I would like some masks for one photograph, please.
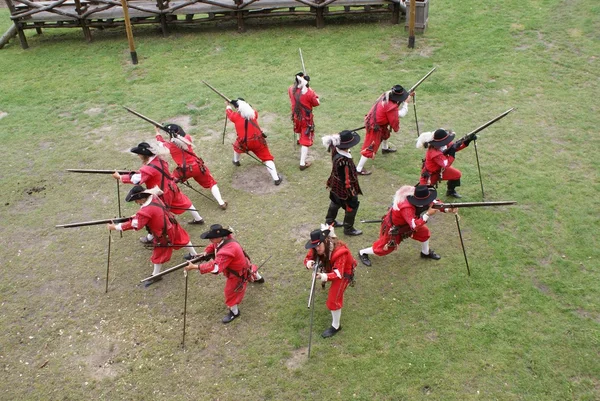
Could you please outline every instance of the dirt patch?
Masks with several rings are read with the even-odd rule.
[[[589,319],[590,319],[596,322],[596,323],[600,323],[600,315],[599,313],[587,311],[581,308],[578,308],[576,312],[577,315],[582,318]]]
[[[0,119],[4,118],[5,117],[9,115],[7,114],[9,113],[0,111]]]
[[[91,108],[87,110],[83,113],[89,116],[94,116],[98,115],[103,112],[103,109],[101,108]]]
[[[285,363],[286,367],[291,370],[295,370],[301,368],[308,359],[308,347],[304,347],[293,351],[292,355]]]
[[[302,225],[294,227],[290,229],[290,237],[297,243],[305,243],[310,237],[310,232],[315,229],[320,228],[313,225],[315,224],[302,224]]]
[[[550,291],[549,287],[545,285],[538,280],[534,278],[533,281],[535,287],[543,293],[545,294],[549,294],[550,292]]]
[[[435,342],[438,340],[438,333],[434,331],[432,331],[425,334],[425,338],[430,341]]]
[[[278,115],[274,113],[270,113],[266,112],[265,113],[261,113],[259,116],[259,124],[267,134],[270,129],[270,126],[275,122],[278,117]]]
[[[119,373],[118,365],[115,364],[115,360],[118,354],[118,347],[116,343],[108,341],[101,341],[99,345],[96,338],[94,339],[94,343],[86,349],[94,349],[93,353],[85,358],[85,362],[87,366],[89,375],[96,380],[102,380],[108,378],[115,378]]]
[[[169,119],[168,123],[178,125],[183,128],[183,130],[187,133],[192,127],[192,121],[190,116],[182,115],[184,116],[177,116],[170,118]]]
[[[235,188],[257,195],[265,195],[274,193],[279,191],[282,187],[286,185],[285,179],[282,184],[278,186],[275,186],[270,174],[265,166],[247,166],[251,163],[258,163],[246,155],[241,155],[241,161],[242,165],[234,175],[232,185]]]

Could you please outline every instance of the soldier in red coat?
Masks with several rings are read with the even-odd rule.
[[[343,225],[335,220],[339,209],[343,208],[345,212],[343,226],[345,235],[356,236],[362,234],[362,231],[354,228],[355,219],[359,205],[358,195],[362,193],[359,184],[355,166],[349,149],[360,142],[360,136],[355,132],[346,130],[334,135],[326,136],[322,139],[323,143],[332,154],[332,171],[326,185],[330,192],[330,203],[326,217],[326,224],[338,227]]]
[[[188,209],[193,217],[189,224],[204,224],[204,221],[197,211],[188,197],[180,191],[169,171],[168,163],[158,155],[158,151],[145,142],[141,142],[135,147],[131,148],[131,152],[137,154],[142,162],[142,166],[136,173],[128,175],[121,175],[117,172],[111,174],[114,178],[124,183],[139,185],[144,184],[149,189],[157,187],[163,192],[161,199],[170,211],[175,214],[181,214]],[[140,238],[141,243],[152,243],[152,237],[150,233],[147,237]]]
[[[382,219],[379,238],[372,246],[359,251],[359,258],[364,265],[371,266],[370,255],[384,256],[394,251],[404,239],[411,238],[421,243],[421,258],[439,260],[441,257],[429,248],[430,231],[425,224],[431,216],[440,211],[431,207],[436,201],[437,193],[435,189],[421,184],[416,187],[408,186],[402,186],[396,193],[393,200],[393,205]],[[448,209],[441,211],[456,213],[457,209]]]
[[[354,282],[354,271],[357,264],[346,244],[330,234],[330,230],[325,230],[316,230],[311,232],[310,239],[305,246],[308,252],[304,260],[304,263],[307,269],[314,269],[316,262],[321,267],[322,271],[318,273],[318,277],[323,283],[330,281],[331,283],[326,304],[332,315],[332,325],[322,333],[322,337],[327,338],[332,336],[342,329],[340,324],[341,310],[343,306],[345,289]]]
[[[159,196],[162,192],[157,187],[147,190],[139,185],[135,185],[129,192],[126,198],[127,203],[133,201],[141,206],[136,214],[129,220],[125,222],[117,224],[109,223],[107,226],[109,230],[125,231],[133,229],[137,231],[146,227],[153,237],[152,242],[154,246],[151,261],[154,267],[152,275],[160,274],[162,264],[170,260],[173,250],[184,247],[188,248],[191,255],[196,255],[196,252],[192,245],[188,234],[177,222],[174,216],[161,200]],[[146,287],[157,281],[163,280],[161,276],[145,282]]]
[[[176,182],[185,182],[192,177],[203,188],[210,189],[213,196],[223,210],[227,209],[227,203],[223,200],[218,186],[210,171],[202,159],[194,152],[193,139],[188,133],[187,135],[181,126],[174,124],[169,124],[165,126],[171,135],[170,141],[167,141],[162,137],[160,129],[156,128],[156,140],[168,149],[173,159],[178,166],[173,172],[173,176]]]
[[[226,112],[228,119],[234,123],[236,128],[237,138],[233,146],[234,151],[233,162],[234,166],[240,166],[240,155],[243,153],[253,152],[264,164],[271,175],[275,185],[281,185],[282,179],[278,174],[274,162],[274,158],[270,152],[266,140],[266,136],[258,124],[258,113],[247,103],[242,98],[226,103]],[[234,106],[238,111],[232,110]]]
[[[455,154],[469,145],[471,141],[476,139],[476,136],[461,142],[452,143],[456,135],[441,128],[432,133],[428,131],[420,135],[417,141],[417,147],[427,147],[425,162],[422,169],[420,184],[437,186],[438,182],[443,180],[447,181],[447,190],[446,195],[457,198],[462,198],[456,191],[456,187],[460,186],[461,171],[452,166],[455,159]]]
[[[197,269],[202,274],[211,273],[215,275],[221,273],[227,278],[224,291],[225,297],[225,302],[229,309],[229,313],[221,320],[224,324],[228,323],[241,315],[238,306],[244,298],[247,282],[264,283],[264,279],[258,272],[258,267],[251,263],[250,259],[239,243],[234,239],[230,230],[223,228],[220,224],[215,224],[210,226],[210,230],[202,234],[201,238],[210,240],[211,244],[206,247],[202,255],[212,256],[213,260],[197,265],[190,262],[185,268],[186,271]]]
[[[298,142],[301,146],[300,163],[300,170],[304,170],[310,167],[311,163],[306,161],[308,153],[308,148],[313,145],[314,133],[313,108],[320,105],[318,96],[309,86],[310,77],[301,72],[296,75],[294,84],[288,90],[288,94],[291,102],[292,118],[294,129],[294,133],[298,135]]]
[[[408,111],[407,103],[410,102],[410,94],[400,85],[395,85],[392,89],[382,94],[364,118],[366,132],[365,139],[361,151],[361,158],[357,166],[357,171],[359,175],[370,175],[371,171],[363,170],[368,159],[373,159],[381,144],[383,154],[396,152],[396,149],[390,148],[387,141],[390,136],[390,129],[397,133],[400,127],[399,118],[404,117]]]

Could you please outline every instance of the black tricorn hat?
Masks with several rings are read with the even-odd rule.
[[[340,144],[336,146],[340,149],[348,149],[354,146],[359,143],[361,138],[360,137],[355,131],[344,130],[339,133],[340,139]]]
[[[409,94],[401,85],[396,85],[391,88],[391,91],[389,97],[390,100],[400,103],[404,101],[408,98]]]
[[[305,245],[305,249],[311,249],[316,247],[325,240],[328,236],[330,232],[330,230],[325,230],[323,231],[319,229],[315,230],[310,233],[310,239]]]
[[[209,239],[225,237],[233,233],[229,230],[222,227],[223,226],[219,224],[215,224],[210,226],[210,230],[201,234],[201,238],[204,239]]]
[[[144,199],[148,198],[151,194],[147,192],[145,188],[144,187],[139,185],[135,185],[129,192],[126,197],[126,201],[129,202],[137,200]]]
[[[176,124],[167,124],[166,126],[165,124],[165,129],[171,133],[172,135],[176,135],[185,136],[186,134],[182,127]]]
[[[434,187],[429,187],[425,185],[416,185],[414,195],[410,195],[406,198],[411,205],[416,206],[423,206],[428,205],[432,202],[437,198],[437,192]]]
[[[153,156],[155,155],[151,150],[151,149],[150,145],[146,142],[142,142],[137,145],[137,146],[130,149],[130,152],[141,155],[149,156]]]
[[[447,132],[445,129],[440,128],[435,131],[434,134],[433,140],[429,141],[429,145],[436,147],[441,147],[453,141],[455,134]]]

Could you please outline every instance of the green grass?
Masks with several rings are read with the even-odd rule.
[[[0,275],[2,399],[138,399],[277,400],[288,399],[591,400],[600,399],[599,170],[595,149],[600,146],[598,93],[599,9],[594,0],[556,1],[453,2],[440,0],[430,4],[429,28],[410,51],[404,27],[373,19],[340,18],[326,21],[325,29],[313,29],[310,19],[290,23],[288,19],[248,22],[248,32],[238,35],[233,24],[182,28],[163,39],[155,27],[134,27],[140,64],[132,66],[123,30],[94,31],[94,43],[87,44],[78,30],[47,30],[40,36],[28,30],[29,50],[23,51],[15,39],[1,51],[0,128],[4,167],[0,175]],[[482,133],[478,145],[487,200],[517,200],[518,207],[461,210],[461,222],[472,274],[467,277],[453,216],[437,215],[430,223],[433,248],[444,257],[438,262],[421,262],[418,244],[410,240],[386,258],[374,257],[372,268],[358,267],[356,287],[347,290],[340,334],[325,342],[319,335],[331,323],[324,292],[317,290],[312,356],[305,360],[310,318],[306,304],[311,277],[301,265],[308,231],[323,220],[328,203],[325,182],[330,170],[329,156],[320,144],[320,136],[363,125],[362,118],[379,94],[396,83],[410,86],[435,65],[439,69],[418,89],[418,111],[421,130],[450,127],[462,135],[512,106],[518,110]],[[148,289],[139,288],[138,280],[150,274],[149,251],[140,249],[135,232],[113,237],[110,291],[104,295],[107,237],[104,227],[58,230],[53,225],[115,216],[115,184],[109,177],[66,174],[65,168],[135,168],[139,163],[126,149],[153,136],[150,126],[123,111],[124,104],[159,121],[189,116],[200,155],[206,160],[231,208],[225,211],[184,188],[209,223],[231,224],[245,248],[258,263],[273,254],[264,269],[267,284],[249,289],[241,308],[243,317],[224,327],[223,278],[190,276],[186,352],[180,350],[184,281],[179,273]],[[252,194],[234,184],[248,175],[270,177],[247,156],[240,169],[231,166],[231,145],[220,145],[224,103],[200,82],[202,78],[232,97],[243,97],[257,108],[284,184],[271,194]],[[384,213],[397,187],[417,182],[422,153],[414,148],[415,121],[411,111],[391,139],[400,151],[369,163],[376,173],[363,179],[359,218],[377,218]],[[310,152],[315,167],[300,173],[290,137],[289,106],[286,90],[300,66],[297,48],[301,46],[313,87],[321,96],[322,106],[315,110],[318,141]],[[455,165],[462,170],[464,201],[481,201],[474,151],[461,151]],[[378,225],[362,225],[365,235],[347,240],[354,254],[377,238]],[[11,26],[6,8],[0,11],[0,32]],[[202,228],[188,229],[198,244]],[[136,205],[123,204],[124,214],[134,214]]]

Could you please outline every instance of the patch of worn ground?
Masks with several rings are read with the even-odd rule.
[[[286,367],[291,370],[295,370],[301,368],[308,359],[308,347],[304,347],[293,351],[291,356],[285,363]]]
[[[286,183],[285,178],[280,186],[275,186],[273,180],[270,175],[265,166],[247,166],[251,163],[258,163],[246,155],[241,155],[241,165],[233,176],[232,186],[237,189],[256,195],[265,195],[278,192]]]

